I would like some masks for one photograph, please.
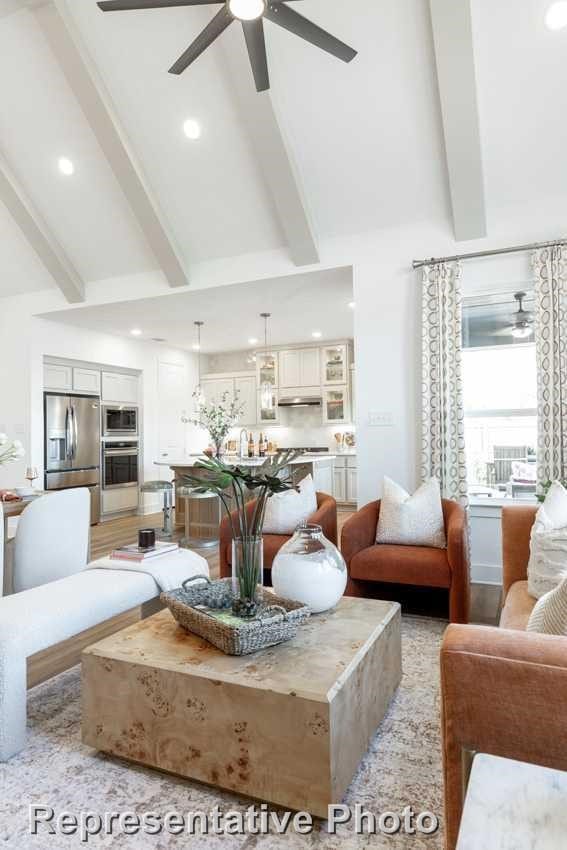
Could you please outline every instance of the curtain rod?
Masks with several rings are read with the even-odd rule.
[[[439,258],[432,258],[425,260],[413,260],[413,268],[416,269],[426,266],[444,263],[500,255],[525,252],[562,245],[567,245],[567,239],[560,239],[553,241],[534,243],[502,249],[487,250],[478,252]]]

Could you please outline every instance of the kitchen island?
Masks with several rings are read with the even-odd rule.
[[[205,459],[203,455],[192,455],[182,459],[156,461],[156,466],[169,468],[173,471],[176,495],[175,502],[175,524],[177,528],[185,527],[185,536],[187,540],[205,540],[212,544],[218,539],[218,529],[222,518],[220,501],[217,497],[199,500],[187,499],[179,495],[179,487],[185,474],[199,476],[201,471],[197,461]],[[312,475],[317,491],[333,494],[333,484],[335,455],[328,453],[306,453],[289,462],[289,474],[296,485],[308,475]],[[267,458],[242,458],[236,455],[227,455],[222,458],[226,465],[249,467],[260,467]]]

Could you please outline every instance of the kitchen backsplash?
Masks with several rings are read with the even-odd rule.
[[[351,425],[321,425],[321,408],[315,407],[313,408],[293,408],[281,409],[281,426],[264,429],[269,441],[275,441],[279,447],[327,447],[332,450],[336,450],[337,446],[334,436],[337,433],[355,432],[355,427]],[[231,439],[237,439],[240,429],[236,428],[231,435]],[[253,429],[256,439],[261,429],[257,426]]]

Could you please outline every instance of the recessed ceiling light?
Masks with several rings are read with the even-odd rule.
[[[356,302],[354,301],[352,301],[348,303],[348,307],[353,310],[354,310],[356,306]]]
[[[266,8],[264,0],[229,0],[229,8],[233,16],[244,21],[254,20],[262,16]]]
[[[198,121],[194,119],[187,119],[183,125],[183,130],[186,137],[191,140],[198,140],[201,136],[201,127]]]
[[[258,344],[258,339],[256,338],[249,338],[248,343],[250,344],[248,345],[254,346]]]
[[[192,350],[196,351],[200,351],[201,346],[197,343],[194,343],[192,346]]]
[[[131,335],[136,336],[141,336],[142,334],[142,330],[138,328],[135,328],[130,331]]]
[[[313,333],[312,331],[312,337],[315,339],[320,339],[322,336],[322,332],[318,331],[314,331]]]
[[[60,157],[58,161],[58,165],[59,171],[63,174],[67,176],[71,176],[74,172],[74,166],[73,162],[69,159],[65,157]]]
[[[567,4],[566,0],[560,0],[560,2],[554,2],[548,9],[545,19],[545,23],[548,29],[552,31],[558,31],[566,27],[567,27]]]

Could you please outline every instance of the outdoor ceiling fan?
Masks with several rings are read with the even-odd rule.
[[[527,296],[527,292],[518,292],[513,296],[518,305],[518,309],[513,315],[513,321],[494,333],[497,335],[512,336],[518,339],[528,339],[534,332],[534,318],[532,313],[524,309],[523,303]]]
[[[96,4],[104,11],[119,11],[189,6],[218,5],[222,4],[222,8],[168,71],[173,74],[180,75],[236,20],[241,22],[256,86],[258,92],[269,89],[270,84],[263,23],[264,19],[276,24],[345,62],[349,62],[357,55],[356,51],[286,5],[297,0],[105,0]]]

